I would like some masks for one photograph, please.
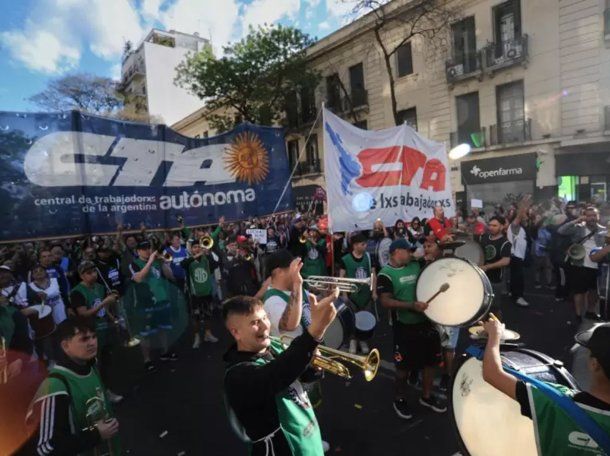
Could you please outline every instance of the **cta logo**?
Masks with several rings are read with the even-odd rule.
[[[585,448],[596,449],[600,447],[598,445],[588,434],[576,431],[572,431],[568,436],[568,439],[571,444],[576,447]]]
[[[483,170],[474,164],[470,171],[471,174],[481,179],[486,179],[494,177],[515,175],[517,176],[523,174],[523,170],[521,167],[515,168],[500,168],[489,170]]]

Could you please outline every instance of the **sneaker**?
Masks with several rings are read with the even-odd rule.
[[[370,350],[368,344],[364,341],[359,341],[359,344],[361,352],[366,355],[369,354]]]
[[[409,408],[407,404],[406,400],[402,399],[398,400],[393,401],[393,407],[397,415],[401,418],[407,420],[411,419],[413,416],[412,412]]]
[[[156,371],[157,369],[153,362],[151,361],[146,361],[144,365],[146,372],[151,373]]]
[[[357,342],[355,339],[351,339],[353,340],[350,340],[349,349],[349,353],[352,354],[356,354],[357,352]]]
[[[516,300],[516,304],[521,307],[528,307],[530,304],[522,297],[521,297]]]
[[[110,403],[116,404],[122,401],[124,397],[115,393],[110,390],[106,390],[106,397]]]
[[[424,406],[429,408],[438,413],[443,413],[447,411],[447,406],[439,399],[433,395],[428,398],[420,397],[419,403]]]
[[[444,374],[441,378],[439,385],[439,390],[442,392],[447,392],[449,388],[450,382],[450,376],[446,374]]]
[[[206,333],[204,336],[204,342],[217,343],[219,339],[212,334],[210,333]]]
[[[175,352],[166,352],[160,356],[160,360],[165,362],[168,361],[176,361],[179,359],[178,358]]]
[[[200,347],[201,341],[200,334],[196,333],[198,334],[195,334],[193,343],[192,347],[193,349],[197,349]]]
[[[324,440],[322,440],[322,445],[324,454],[330,450],[330,446],[329,443]]]
[[[419,371],[417,370],[411,370],[411,371],[407,380],[408,384],[413,387],[417,387],[419,383]]]

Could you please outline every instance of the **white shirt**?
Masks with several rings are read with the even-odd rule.
[[[590,255],[591,251],[597,247],[595,240],[595,236],[591,236],[585,241],[582,244],[585,249],[586,253],[584,260],[583,266],[589,268],[594,269],[598,269],[598,263],[594,262],[590,259]],[[586,228],[586,234],[589,235],[592,231]]]
[[[264,308],[269,318],[271,326],[270,331],[271,336],[279,337],[283,335],[286,335],[294,338],[301,335],[303,331],[300,323],[294,331],[280,331],[279,326],[280,321],[287,304],[285,300],[278,296],[271,296],[264,301]],[[289,300],[291,292],[281,290],[277,290],[285,293]]]
[[[511,254],[517,258],[524,260],[526,255],[527,245],[527,240],[525,230],[523,227],[519,226],[518,234],[514,236],[512,224],[507,231],[507,237],[512,245],[511,250]]]

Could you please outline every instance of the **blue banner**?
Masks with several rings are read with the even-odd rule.
[[[165,126],[131,123],[72,112],[45,114],[0,112],[0,241],[114,232],[120,223],[127,229],[137,229],[142,222],[150,229],[174,228],[178,226],[177,217],[182,216],[186,225],[201,225],[214,223],[223,215],[230,221],[271,213],[276,205],[290,174],[282,129],[243,124],[222,135],[202,139],[185,137]],[[290,185],[278,207],[278,211],[292,209],[293,202]]]

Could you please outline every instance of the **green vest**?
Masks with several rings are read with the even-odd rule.
[[[13,319],[13,315],[17,310],[15,307],[7,305],[0,305],[0,336],[4,338],[5,346],[7,350],[10,345],[14,334],[15,328],[15,324]]]
[[[407,302],[414,302],[416,299],[416,284],[420,271],[420,264],[416,261],[412,261],[401,268],[395,268],[389,265],[389,264],[382,268],[377,276],[385,276],[391,280],[393,287],[393,298],[400,301]],[[411,311],[406,309],[396,309],[397,318],[399,322],[406,324],[415,324],[427,321],[427,317],[423,313]]]
[[[315,248],[314,244],[309,241],[307,241],[305,248],[307,252],[303,261],[303,266],[301,270],[301,275],[306,278],[312,275],[326,275],[326,266],[325,257],[319,253],[319,251]],[[323,246],[327,243],[325,239],[321,239],[317,241],[316,246]]]
[[[190,292],[192,296],[210,296],[212,293],[211,275],[209,267],[209,263],[204,254],[197,260],[193,260],[189,265],[188,271]]]
[[[342,260],[346,268],[346,278],[366,279],[371,277],[372,267],[369,253],[365,252],[363,257],[360,262],[356,261],[351,253],[342,257]],[[349,299],[360,308],[366,307],[370,302],[372,298],[372,294],[369,286],[359,284],[357,293],[349,293]]]
[[[102,285],[96,282],[91,288],[87,287],[84,283],[81,282],[73,288],[71,292],[72,293],[78,292],[85,297],[87,309],[91,309],[100,303],[104,298],[104,289]],[[100,337],[100,332],[108,331],[109,327],[108,321],[106,318],[106,313],[105,308],[102,307],[95,317],[95,326],[96,332]]]
[[[557,455],[566,456],[588,455],[593,456],[603,456],[603,452],[593,440],[561,409],[545,394],[527,383],[527,389],[531,407],[538,450],[541,456],[553,456]],[[603,430],[610,434],[610,413],[607,411],[594,409],[590,407],[580,406]],[[550,384],[565,395],[573,396],[573,391],[563,386]]]
[[[275,400],[281,429],[287,441],[293,456],[324,456],[319,425],[307,394],[299,381],[295,380],[290,386],[275,396]],[[225,398],[232,427],[242,438],[251,441],[238,421]],[[284,351],[283,345],[279,341],[271,340],[270,350],[276,356]],[[270,361],[260,358],[254,362],[258,365],[265,365]],[[227,371],[239,364],[230,367]]]
[[[56,394],[66,394],[70,396],[70,414],[71,426],[76,434],[89,428],[97,421],[114,417],[112,410],[105,394],[105,389],[96,368],[92,368],[90,373],[85,376],[81,376],[68,369],[61,366],[57,366],[49,370],[50,377],[46,378],[40,386],[30,406],[30,412],[33,408],[34,404],[48,396]],[[108,441],[103,441],[94,449],[80,455],[95,456],[107,454],[116,455],[121,455],[120,441],[117,436]],[[65,379],[65,383],[61,380],[52,376],[57,375]]]
[[[151,266],[150,270],[141,283],[147,285],[154,298],[154,303],[149,304],[159,303],[163,303],[169,300],[167,288],[168,284],[163,276],[162,269],[163,264],[161,260],[155,260]],[[142,271],[148,262],[137,257],[134,262]]]

